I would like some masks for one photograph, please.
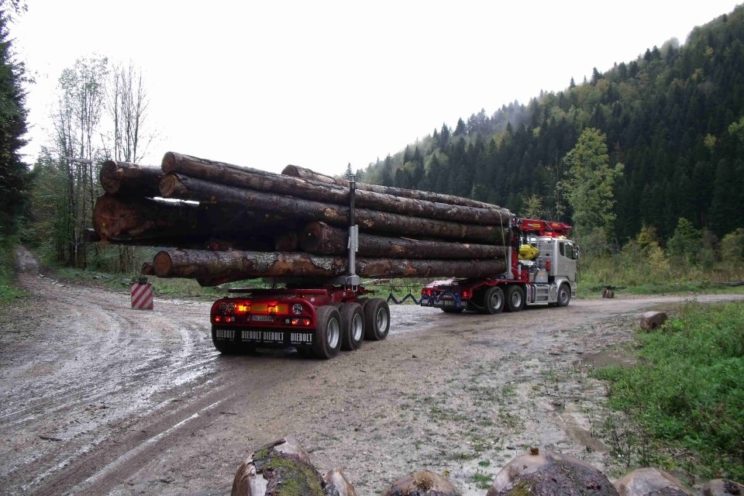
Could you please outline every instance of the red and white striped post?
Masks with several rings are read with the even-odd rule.
[[[147,278],[140,278],[140,280],[131,287],[131,305],[133,309],[148,310],[153,310],[153,289],[151,284],[147,282]]]

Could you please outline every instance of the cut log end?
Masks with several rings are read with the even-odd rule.
[[[116,177],[116,171],[118,167],[116,161],[108,160],[102,164],[99,175],[100,182],[105,192],[111,194],[115,194],[119,191],[121,183]]]
[[[188,197],[188,190],[184,186],[178,176],[174,174],[167,174],[161,179],[159,187],[160,192],[164,197],[169,198],[176,196],[184,198]]]
[[[166,152],[163,157],[161,163],[161,168],[163,172],[167,174],[167,173],[172,172],[175,168],[177,160],[176,154],[173,152]]]
[[[167,251],[159,251],[155,256],[153,260],[152,266],[155,274],[159,277],[166,277],[170,275],[172,271],[173,266],[173,262],[170,255]]]

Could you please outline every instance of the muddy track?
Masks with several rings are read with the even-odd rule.
[[[361,349],[329,361],[304,360],[291,351],[267,351],[256,356],[224,357],[213,350],[208,331],[208,303],[156,299],[154,312],[130,310],[128,295],[86,287],[65,285],[31,271],[20,276],[31,296],[0,316],[0,485],[3,493],[225,494],[239,460],[260,444],[291,433],[301,440],[321,469],[343,466],[361,494],[375,494],[389,481],[418,467],[447,472],[469,494],[483,494],[475,485],[474,474],[492,475],[519,450],[535,444],[574,454],[602,467],[612,463],[595,425],[604,412],[604,386],[586,376],[587,359],[630,341],[634,316],[646,307],[683,300],[677,297],[579,301],[560,309],[536,308],[508,316],[451,315],[412,306],[393,307],[392,330],[386,342],[365,342]]]

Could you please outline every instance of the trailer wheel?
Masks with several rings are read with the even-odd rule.
[[[364,316],[362,306],[358,303],[344,303],[341,307],[340,311],[342,330],[341,350],[350,351],[358,349],[362,344],[364,337]]]
[[[240,342],[234,339],[231,341],[216,338],[216,329],[213,327],[211,332],[213,344],[216,349],[221,353],[227,355],[231,355],[240,354],[243,350]],[[235,331],[237,337],[239,336],[239,332]]]
[[[316,328],[316,332],[313,343],[313,352],[317,358],[326,359],[334,357],[339,351],[341,344],[341,337],[342,333],[341,318],[337,309],[332,306],[323,306],[318,308],[316,315],[317,321]]]
[[[502,289],[497,286],[492,286],[486,290],[483,296],[483,300],[485,311],[485,313],[492,314],[500,313],[504,307],[504,294]]]
[[[568,305],[571,299],[571,291],[569,285],[565,283],[560,285],[558,290],[557,301],[557,306],[564,307]]]
[[[381,299],[375,298],[366,301],[364,307],[365,327],[365,339],[374,341],[383,340],[387,337],[389,331],[390,321],[390,312],[387,302]]]
[[[519,311],[523,309],[525,305],[525,294],[524,290],[521,286],[515,285],[510,285],[506,287],[505,309],[510,312],[515,312]]]
[[[441,310],[445,313],[457,314],[462,312],[465,309],[461,308],[441,308]]]

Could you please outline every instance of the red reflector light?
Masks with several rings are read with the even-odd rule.
[[[218,323],[222,321],[222,317],[218,315],[213,316],[214,322]]]
[[[309,319],[303,319],[302,322],[304,326],[310,326],[311,322],[311,320]]]
[[[465,300],[473,298],[472,297],[472,291],[468,289],[466,289],[462,291],[461,295],[462,299],[466,299]]]

